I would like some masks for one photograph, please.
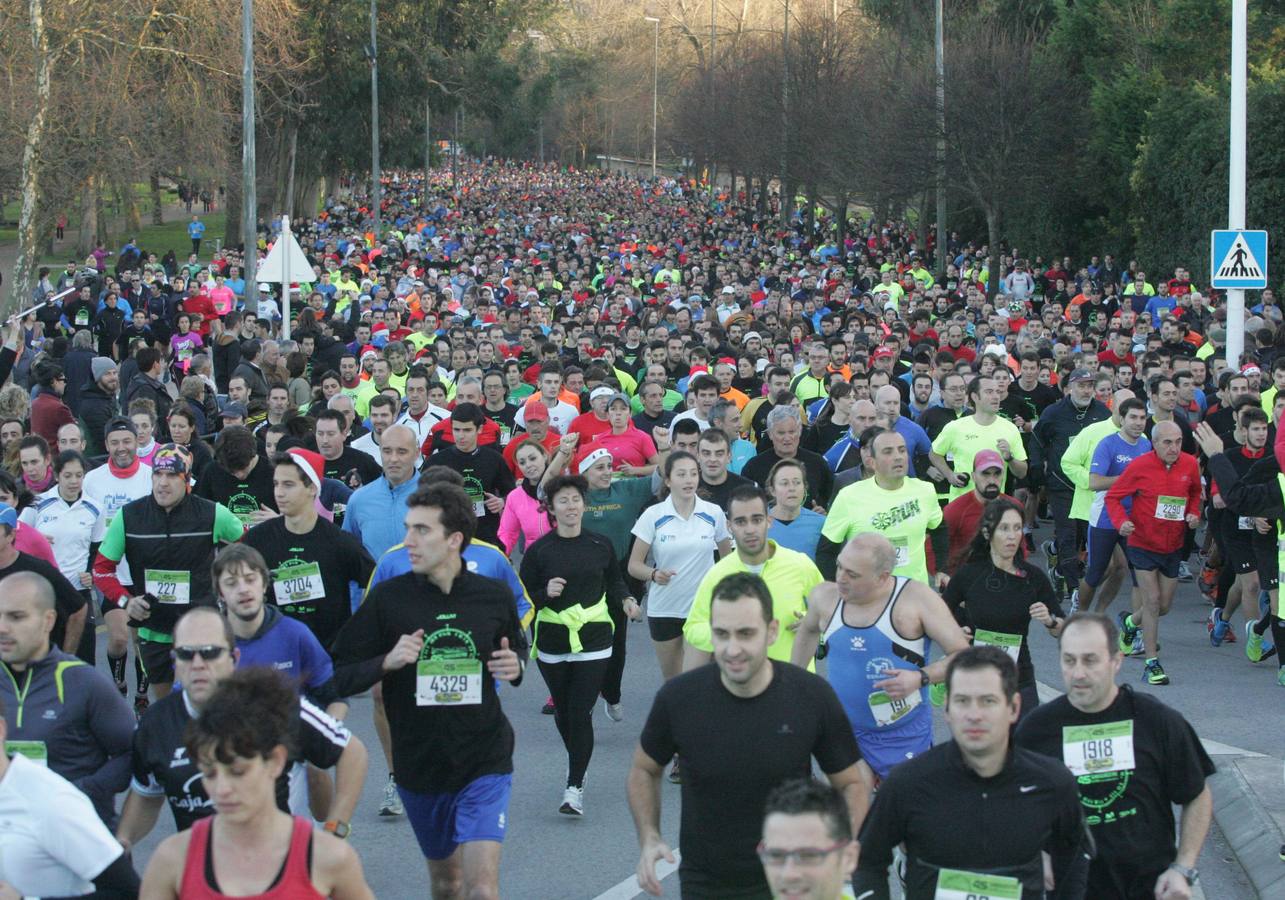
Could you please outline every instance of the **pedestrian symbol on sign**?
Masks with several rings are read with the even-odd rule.
[[[1243,236],[1238,235],[1216,275],[1221,278],[1262,278],[1261,270],[1247,248]]]
[[[1262,289],[1267,285],[1268,251],[1267,231],[1235,230],[1213,231],[1211,238],[1211,284],[1214,289]]]

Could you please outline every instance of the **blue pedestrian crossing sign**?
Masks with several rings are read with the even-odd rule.
[[[1211,286],[1216,289],[1263,289],[1267,287],[1268,235],[1267,231],[1230,230],[1216,230],[1211,232]]]

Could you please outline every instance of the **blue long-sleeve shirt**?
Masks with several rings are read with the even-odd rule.
[[[405,534],[404,520],[406,515],[408,498],[417,489],[419,480],[418,475],[395,487],[391,487],[384,476],[356,490],[348,499],[342,529],[359,538],[373,558],[378,559],[393,546],[401,542]]]
[[[470,572],[500,581],[506,585],[513,594],[519,619],[524,628],[528,626],[533,616],[533,605],[520,578],[507,557],[500,548],[492,544],[474,539],[463,551],[461,555]],[[412,571],[408,551],[403,544],[399,543],[387,551],[379,560],[366,590],[381,582]]]

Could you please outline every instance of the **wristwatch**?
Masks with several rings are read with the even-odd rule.
[[[930,678],[928,674],[925,670],[921,669],[920,671],[921,679],[921,687],[925,687],[929,686],[930,682]]]
[[[324,823],[323,830],[332,834],[339,839],[345,839],[350,835],[351,828],[349,822],[335,820],[331,820]]]
[[[1197,869],[1184,867],[1176,861],[1170,864],[1169,868],[1175,870],[1185,878],[1189,886],[1193,885],[1198,881],[1199,873]]]

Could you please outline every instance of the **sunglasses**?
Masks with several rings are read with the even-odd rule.
[[[218,660],[230,648],[216,645],[192,646],[176,646],[173,651],[176,659],[185,662],[192,662],[198,654],[206,663]]]

